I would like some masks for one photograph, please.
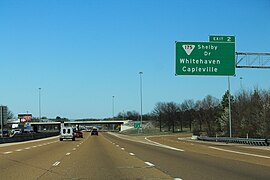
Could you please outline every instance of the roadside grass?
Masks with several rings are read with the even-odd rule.
[[[193,134],[189,131],[188,127],[187,129],[183,129],[183,131],[177,130],[174,131],[176,132],[168,131],[164,131],[166,130],[160,131],[160,129],[158,128],[149,128],[145,129],[132,129],[126,130],[122,132],[120,132],[121,134],[133,136],[142,136],[159,135],[174,135],[179,134],[184,135],[188,135]]]

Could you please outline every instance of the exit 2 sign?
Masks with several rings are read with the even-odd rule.
[[[210,35],[209,38],[209,42],[234,42],[235,44],[235,36],[228,36],[214,35]]]

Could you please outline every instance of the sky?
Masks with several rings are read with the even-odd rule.
[[[270,52],[270,0],[188,0],[57,0],[0,0],[0,104],[5,105],[15,114],[22,113],[32,113],[34,117],[39,117],[39,92],[41,99],[41,115],[51,118],[58,116],[71,119],[86,118],[101,118],[112,117],[113,109],[116,116],[119,112],[134,111],[140,112],[140,76],[138,72],[142,72],[143,113],[150,113],[157,102],[172,102],[180,103],[187,99],[201,100],[209,94],[220,99],[228,87],[228,76],[175,76],[175,41],[197,42],[208,41],[208,35],[232,35],[236,37],[236,52]],[[242,88],[249,90],[256,88],[270,90],[270,69],[236,69],[236,76],[230,78],[232,95],[236,93]]]

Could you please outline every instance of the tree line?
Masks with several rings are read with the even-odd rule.
[[[201,100],[194,101],[193,99],[189,99],[185,100],[181,103],[171,102],[157,102],[152,112],[143,116],[143,120],[151,120],[159,127],[160,131],[170,131],[174,132],[179,130],[182,131],[187,128],[195,134],[205,134],[209,136],[229,136],[229,98],[230,96],[232,127],[232,137],[246,137],[261,138],[270,137],[270,90],[261,90],[255,89],[251,91],[242,90],[234,95],[229,95],[228,91],[225,92],[221,99],[221,100],[210,95],[207,96]],[[125,117],[132,120],[138,120],[139,113],[135,111],[129,111],[124,114],[122,113],[118,113],[118,118]]]

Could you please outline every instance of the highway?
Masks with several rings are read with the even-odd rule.
[[[195,142],[184,138],[180,138],[176,136],[145,137],[131,137],[110,133],[100,133],[99,136],[90,136],[90,133],[84,131],[84,139],[78,138],[74,141],[67,140],[60,142],[58,137],[24,143],[8,144],[0,144],[0,179],[87,179],[185,179],[244,179],[270,179],[270,149],[257,149],[245,146]]]

